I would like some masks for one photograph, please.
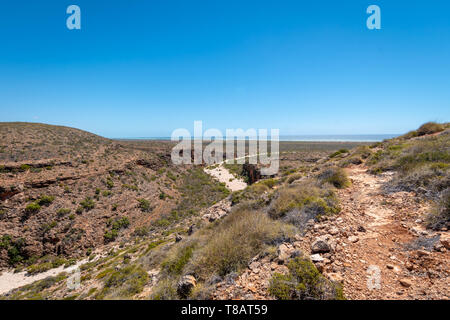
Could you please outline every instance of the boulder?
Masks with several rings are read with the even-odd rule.
[[[312,243],[311,247],[311,251],[313,254],[316,253],[326,253],[332,251],[331,246],[327,238],[323,236],[321,237],[316,238],[316,240]]]
[[[402,286],[407,287],[407,288],[412,286],[412,284],[411,280],[410,280],[406,278],[402,278],[404,279],[400,279],[399,281]]]
[[[279,263],[283,263],[287,261],[290,258],[294,251],[294,248],[288,243],[282,243],[278,248],[277,252],[278,254],[278,259]]]

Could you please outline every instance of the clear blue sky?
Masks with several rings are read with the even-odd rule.
[[[127,0],[107,1],[85,0],[2,1],[0,9],[0,121],[31,121],[72,126],[110,137],[169,136],[173,129],[182,127],[192,130],[194,120],[202,120],[206,128],[279,128],[282,134],[353,134],[400,133],[410,130],[427,121],[450,121],[450,1],[396,1],[392,0],[274,1],[215,0],[193,1],[154,0],[150,1]],[[371,3],[381,6],[382,30],[367,30],[366,25],[366,9]],[[66,9],[72,3],[81,7],[82,29],[78,31],[66,29]]]

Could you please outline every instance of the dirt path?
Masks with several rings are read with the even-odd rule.
[[[369,174],[364,167],[357,167],[347,170],[353,182],[353,186],[338,193],[342,204],[342,212],[334,223],[340,231],[337,238],[338,248],[330,271],[341,272],[344,282],[344,292],[349,299],[433,299],[450,297],[449,258],[448,250],[434,250],[433,246],[439,243],[439,237],[447,237],[448,234],[427,231],[420,225],[429,209],[429,204],[420,201],[413,193],[401,192],[386,194],[382,192],[382,185],[393,177],[389,174],[377,176]]]
[[[341,213],[315,225],[307,231],[304,236],[296,236],[294,243],[283,243],[284,249],[279,251],[293,252],[298,249],[305,254],[312,254],[311,249],[312,243],[320,237],[327,237],[334,248],[330,253],[320,254],[321,261],[315,264],[323,274],[332,280],[343,283],[346,299],[450,299],[450,267],[449,251],[441,246],[439,239],[448,239],[448,232],[432,232],[422,228],[421,221],[429,211],[429,204],[419,201],[415,194],[406,192],[388,194],[382,193],[382,186],[392,178],[391,174],[375,176],[368,173],[365,167],[355,167],[348,170],[349,177],[354,181],[351,187],[338,191],[342,209]],[[271,299],[267,292],[269,281],[274,272],[286,272],[286,267],[266,258],[254,260],[233,284],[219,283],[213,299]]]

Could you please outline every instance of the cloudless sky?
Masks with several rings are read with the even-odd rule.
[[[355,1],[345,0],[314,1],[190,0],[118,0],[112,1],[84,0],[26,1],[1,1],[0,10],[0,121],[20,121],[41,122],[75,127],[109,137],[134,137],[167,136],[176,128],[186,128],[193,131],[193,120],[202,120],[205,128],[279,128],[281,134],[363,134],[402,133],[415,128],[425,121],[450,121],[450,2],[446,0],[384,0]],[[66,26],[66,9],[71,3],[81,7],[81,30],[68,30]],[[382,30],[368,30],[366,8],[373,3],[381,7]]]

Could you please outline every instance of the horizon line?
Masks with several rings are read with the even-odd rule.
[[[376,142],[397,137],[402,134],[293,134],[291,135],[279,135],[279,142]],[[108,137],[109,139],[116,140],[137,140],[172,141],[170,136],[149,136],[147,137]],[[245,141],[251,141],[256,140],[255,138],[245,137]],[[192,140],[202,139],[202,137],[191,137]],[[218,139],[224,141],[229,140],[225,136],[224,139]],[[269,136],[266,140],[269,141],[273,141]],[[234,138],[238,138],[234,136],[232,140],[237,140]],[[236,139],[241,140],[243,139]]]

